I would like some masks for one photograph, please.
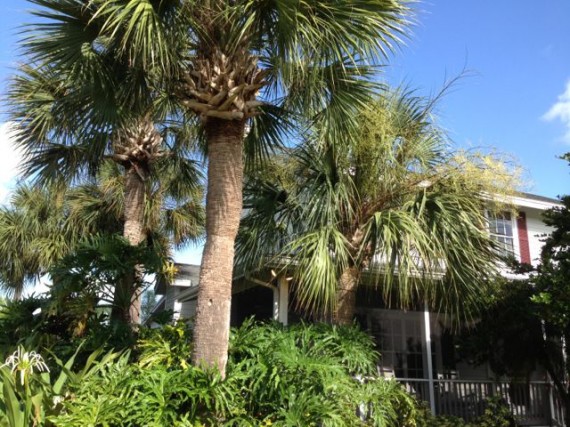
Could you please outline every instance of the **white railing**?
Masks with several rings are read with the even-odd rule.
[[[469,422],[482,415],[485,409],[487,398],[498,396],[506,403],[517,420],[518,424],[530,426],[549,425],[564,426],[564,409],[551,383],[538,381],[524,382],[497,382],[481,380],[466,380],[434,379],[434,407],[437,415],[446,415],[459,417]],[[401,378],[397,380],[403,384],[407,391],[429,404],[429,380],[422,379]]]

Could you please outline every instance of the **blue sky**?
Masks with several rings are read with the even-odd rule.
[[[439,113],[442,122],[458,145],[470,147],[492,147],[513,155],[525,169],[531,184],[526,189],[531,192],[553,197],[570,192],[568,184],[570,168],[555,157],[570,150],[570,41],[570,0],[550,0],[543,2],[524,0],[462,0],[433,0],[419,4],[418,23],[410,40],[400,53],[396,55],[386,73],[392,82],[404,81],[424,93],[436,92],[442,85],[444,79],[458,75],[464,67],[471,71],[470,76],[462,79],[440,104]],[[558,102],[566,91],[566,101]],[[548,119],[544,116],[554,107]]]
[[[458,146],[494,149],[513,155],[527,172],[527,178],[531,183],[524,190],[551,197],[570,192],[568,185],[570,168],[556,157],[570,150],[570,27],[570,0],[550,0],[543,2],[527,0],[433,0],[413,6],[418,10],[417,24],[411,37],[385,70],[386,79],[393,83],[403,82],[425,94],[435,93],[440,89],[445,79],[456,76],[465,68],[470,71],[440,103],[439,114],[442,123]],[[17,25],[29,20],[24,11],[30,7],[22,0],[3,0],[0,5],[0,80],[3,94],[6,79],[17,60],[15,42]],[[7,145],[0,113],[0,194],[13,169],[16,157]],[[199,262],[199,249],[181,254],[180,261]]]

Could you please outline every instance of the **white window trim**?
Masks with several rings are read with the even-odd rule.
[[[518,226],[517,219],[519,215],[519,211],[510,212],[509,210],[510,215],[513,243],[513,254],[516,260],[519,262],[521,261],[520,244]],[[490,237],[494,234],[490,230],[489,218],[490,212],[488,209],[485,209],[485,217],[487,221],[487,231]]]

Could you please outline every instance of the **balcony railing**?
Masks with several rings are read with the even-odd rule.
[[[434,383],[434,407],[437,415],[444,415],[460,417],[467,421],[472,421],[484,413],[487,398],[498,396],[507,404],[512,414],[516,417],[518,425],[533,426],[564,426],[564,412],[563,405],[551,383],[538,381],[524,382],[500,382],[469,380],[436,379]],[[422,400],[429,404],[429,379],[417,379],[401,378],[397,380],[403,384],[407,391],[414,395],[417,399]]]

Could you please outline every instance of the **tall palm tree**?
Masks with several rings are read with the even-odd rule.
[[[294,271],[297,284],[297,297],[304,308],[332,316],[337,323],[348,324],[354,319],[357,287],[362,282],[377,286],[386,300],[407,308],[414,302],[425,300],[435,309],[447,311],[458,319],[469,314],[470,307],[476,307],[489,276],[495,271],[499,259],[485,228],[485,194],[512,192],[506,170],[496,169],[495,181],[481,179],[493,168],[490,159],[452,152],[446,136],[432,119],[433,102],[400,90],[382,95],[372,106],[358,114],[360,124],[355,135],[344,145],[333,144],[317,146],[311,141],[296,150],[293,158],[297,167],[272,165],[273,181],[263,171],[253,176],[247,192],[246,206],[249,210],[243,221],[238,243],[238,263],[249,269],[261,268],[269,261],[284,263]]]
[[[202,262],[195,328],[194,363],[218,367],[223,374],[226,365],[235,236],[237,232],[242,206],[244,155],[258,158],[266,153],[268,144],[282,142],[292,122],[302,123],[299,117],[318,122],[333,140],[344,129],[353,125],[352,114],[354,108],[365,104],[373,87],[371,80],[379,65],[405,30],[409,10],[405,1],[393,0],[290,1],[226,0],[149,1],[145,0],[95,0],[107,20],[105,33],[112,37],[122,33],[122,47],[134,61],[163,72],[180,104],[186,109],[187,117],[195,117],[201,126],[208,160],[208,180],[206,218],[207,237]],[[165,16],[163,9],[177,4],[178,12]],[[251,129],[246,139],[246,126]]]
[[[65,256],[72,252],[89,236],[121,233],[124,227],[124,195],[125,177],[116,163],[108,161],[102,164],[96,177],[85,183],[69,187],[60,185],[44,187],[19,186],[13,196],[11,205],[0,209],[0,284],[7,290],[20,297],[24,284],[37,280]],[[143,227],[147,240],[146,245],[153,245],[153,251],[165,259],[169,259],[173,247],[182,247],[201,238],[203,232],[204,214],[201,191],[185,184],[189,178],[193,182],[195,177],[184,177],[184,172],[194,172],[194,168],[181,159],[158,165],[159,172],[145,183],[146,200]],[[125,319],[130,310],[130,296],[115,291],[114,318]],[[143,289],[137,288],[135,292],[140,293]]]
[[[145,203],[143,207],[142,232],[145,236],[145,241],[140,243],[151,246],[164,260],[171,257],[173,248],[179,249],[198,241],[203,237],[204,223],[204,214],[202,190],[193,184],[202,177],[196,175],[195,165],[191,162],[179,157],[158,161],[145,183],[144,192]],[[101,167],[97,178],[70,191],[69,198],[69,223],[88,225],[91,229],[98,230],[104,229],[110,223],[118,227],[119,232],[123,231],[126,205],[125,187],[129,182],[115,162],[107,161]],[[139,285],[143,277],[133,277],[127,276],[128,284],[115,290],[115,300],[113,317],[128,322],[140,316],[140,306],[128,303],[134,297],[137,301],[141,299],[143,290]],[[125,311],[125,307],[131,308]]]
[[[18,126],[17,141],[25,150],[27,158],[25,173],[41,180],[52,180],[57,177],[70,182],[85,174],[95,175],[105,158],[111,159],[121,166],[125,179],[123,213],[123,235],[133,245],[137,245],[147,238],[144,225],[145,208],[147,193],[145,189],[157,162],[164,157],[188,155],[193,138],[166,139],[165,134],[170,127],[168,119],[177,113],[154,79],[123,50],[114,38],[103,35],[102,30],[106,20],[100,17],[99,3],[80,0],[28,0],[41,8],[33,13],[42,19],[37,23],[26,27],[26,35],[22,42],[27,63],[13,80],[9,96],[12,112],[12,119]],[[132,295],[132,309],[125,321],[138,323],[140,312],[140,301],[133,287],[134,281],[126,277],[122,293]],[[197,187],[199,181],[187,181],[186,185]]]

